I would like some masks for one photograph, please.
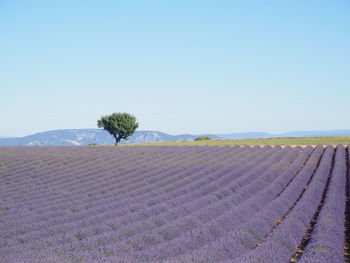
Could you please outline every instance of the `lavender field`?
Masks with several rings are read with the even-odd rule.
[[[349,147],[340,146],[295,147],[199,146],[95,147],[0,147],[0,262],[141,262],[250,263],[287,263],[291,262],[310,263],[333,263],[348,262],[349,186]]]

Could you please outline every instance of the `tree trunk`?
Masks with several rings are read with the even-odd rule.
[[[113,135],[115,139],[115,146],[117,146],[119,141],[118,140],[117,134],[116,136],[115,134]]]
[[[117,135],[113,135],[116,141],[115,144],[116,147],[121,140],[122,138],[122,135],[118,135],[117,137]]]

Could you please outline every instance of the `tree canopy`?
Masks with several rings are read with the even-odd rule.
[[[99,128],[102,128],[107,131],[114,137],[116,142],[115,145],[119,143],[121,139],[126,139],[130,136],[133,135],[139,124],[138,123],[133,115],[126,113],[113,113],[113,114],[100,117],[102,118],[96,122]]]

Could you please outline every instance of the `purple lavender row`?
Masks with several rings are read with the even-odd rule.
[[[18,193],[17,194],[18,196]]]
[[[107,254],[111,253],[111,252],[107,250],[104,250],[100,252],[103,253]],[[76,253],[72,252],[73,253],[72,256],[79,257],[79,252]],[[123,259],[121,259],[122,261],[120,262],[128,262],[127,258]],[[68,257],[67,260],[70,260],[71,258],[72,257]],[[54,254],[52,257],[55,258]],[[91,253],[93,253],[92,251]]]
[[[67,178],[64,180],[70,180],[68,179],[72,180],[71,184],[73,183],[74,185],[74,180],[70,179],[70,176],[69,175],[65,175],[64,178]],[[91,176],[93,180],[94,178],[97,179],[96,176],[96,175],[97,174],[93,173],[97,171],[93,171],[90,176]],[[83,179],[87,180],[89,177],[87,176],[89,175],[85,173],[87,172],[84,173],[81,175],[85,177]],[[73,178],[78,176],[75,173]],[[60,200],[56,197],[55,200],[58,201]],[[43,206],[42,202],[40,202],[40,205]],[[28,198],[30,197],[26,196],[28,200]],[[63,198],[65,197],[67,196],[63,196]],[[100,174],[103,175],[103,174],[104,173]],[[15,192],[14,194],[16,194]],[[51,175],[50,176],[51,178]]]
[[[209,228],[213,230],[217,228],[221,234],[224,229],[220,228],[216,221],[211,222],[217,216],[214,212],[214,218],[212,216],[209,209],[207,210],[206,217],[210,219],[200,218],[201,214],[194,215],[190,217],[189,216],[182,218],[178,223],[165,227],[160,227],[157,232],[162,234],[157,236],[152,233],[147,234],[148,237],[153,236],[151,244],[147,239],[143,239],[143,235],[137,237],[137,236],[128,241],[123,245],[116,242],[116,246],[123,246],[120,248],[115,247],[117,253],[124,253],[119,249],[125,250],[133,250],[131,246],[136,243],[136,252],[138,247],[147,248],[146,252],[138,252],[135,254],[142,258],[146,256],[148,261],[153,261],[160,257],[165,256],[159,252],[161,251],[167,254],[167,256],[172,256],[186,248],[182,246],[189,242],[193,245],[194,238],[197,234],[201,235],[203,234],[203,240],[197,240],[199,241],[198,245],[205,240],[210,241],[214,232],[208,233],[204,233]],[[222,224],[225,221],[232,221],[232,219],[240,221],[243,219],[241,218],[232,218],[232,215],[236,215],[242,207],[236,209],[236,211],[228,210],[227,205],[230,205],[230,201],[225,203],[218,208],[225,213],[220,215],[221,219],[223,219]],[[261,174],[267,176],[271,173],[275,173],[273,169],[269,169]],[[282,161],[279,163],[281,168],[286,166],[286,162]],[[293,160],[296,156],[292,157],[293,153],[291,153],[289,161]],[[222,226],[226,227],[230,227],[230,223]],[[284,160],[288,160],[287,153]],[[154,244],[159,244],[155,247],[151,248]],[[213,207],[212,213],[217,208]],[[249,217],[247,211],[244,213]],[[263,180],[259,182],[261,186]],[[191,230],[194,226],[196,230]],[[286,148],[287,152],[290,149]],[[297,148],[296,151],[300,151]]]
[[[286,150],[288,150],[287,148]],[[96,221],[96,223],[97,223],[97,222]]]
[[[21,249],[25,249],[25,246],[23,245],[23,247]],[[54,239],[52,240],[52,243],[54,243]],[[73,243],[74,244],[74,243]],[[20,249],[19,250],[20,250]]]
[[[153,229],[161,225],[163,225],[179,218],[190,215],[191,213],[208,205],[216,206],[215,202],[219,203],[218,194],[220,193],[217,189],[223,186],[223,182],[228,180],[224,178],[220,178],[221,184],[219,182],[215,184],[215,187],[210,189],[211,191],[215,190],[217,193],[210,196],[208,190],[202,189],[204,190],[198,189],[199,195],[192,195],[193,199],[191,199],[191,191],[188,198],[182,199],[183,196],[180,196],[181,199],[172,201],[170,205],[171,210],[169,211],[162,209],[162,211],[156,210],[147,206],[143,209],[136,212],[141,216],[134,215],[130,215],[126,214],[126,216],[119,217],[117,222],[114,220],[108,220],[106,223],[107,226],[114,225],[122,225],[123,227],[122,233],[128,231],[127,229],[133,230],[136,234],[147,229]],[[114,232],[115,228],[108,228],[110,234],[115,235],[119,232]],[[145,224],[145,220],[152,216],[151,220]],[[93,235],[92,231],[91,234],[85,233],[87,239],[89,235]],[[232,175],[228,174],[233,180],[234,171]],[[133,225],[128,226],[131,222]],[[101,218],[102,222],[107,220],[104,220]],[[96,238],[96,235],[93,237]]]
[[[300,158],[287,170],[280,176],[278,178],[274,184],[268,187],[254,198],[246,201],[242,206],[232,210],[227,215],[227,216],[213,222],[212,226],[206,228],[214,230],[217,227],[216,231],[220,230],[222,225],[228,226],[221,236],[215,235],[215,232],[207,233],[209,231],[198,232],[196,236],[193,232],[193,239],[186,242],[178,240],[178,244],[176,246],[182,245],[184,249],[188,248],[186,253],[178,256],[171,260],[172,257],[168,257],[170,262],[215,262],[229,253],[236,251],[241,252],[242,246],[241,242],[245,242],[245,235],[248,238],[247,243],[250,240],[251,231],[249,231],[249,226],[256,226],[256,221],[260,219],[264,215],[263,211],[267,212],[265,218],[271,214],[275,214],[277,212],[266,208],[271,206],[266,206],[272,199],[278,195],[295,175],[301,167],[311,150],[311,146],[305,149],[304,158]],[[214,235],[215,240],[200,247],[196,249],[193,242],[199,242],[209,234]],[[321,153],[317,150],[311,155],[310,159],[307,163],[307,167],[312,161],[312,159],[318,158]],[[298,179],[304,179],[306,174],[298,174]],[[226,237],[228,233],[230,233],[230,237]],[[195,236],[200,239],[196,241]],[[162,261],[165,259],[158,259],[158,260]],[[276,221],[273,219],[272,224]],[[300,190],[303,186],[299,186]],[[262,209],[262,213],[258,211]],[[282,198],[283,194],[279,197]],[[264,220],[262,223],[266,223]],[[251,224],[248,222],[254,222]],[[291,185],[293,188],[293,183]]]
[[[57,199],[56,198],[56,200],[57,200]]]
[[[47,178],[52,178],[53,178],[53,176],[52,172],[56,172],[57,173],[59,177],[58,179],[62,179],[62,178],[67,181],[69,179],[74,180],[74,178],[75,177],[71,178],[62,177],[62,173],[63,171],[67,172],[67,170],[71,170],[70,167],[63,166],[56,167],[57,165],[55,167],[51,167],[47,165],[46,165],[39,171],[35,172],[40,174],[38,180],[47,180]],[[70,160],[69,162],[69,166],[73,166],[76,162],[82,170],[86,170],[86,163],[90,164],[89,160],[92,156],[79,155],[80,158],[75,158]],[[64,153],[61,148],[55,155],[50,155],[50,158],[57,163],[55,164],[60,163],[64,164],[64,160],[60,159],[56,159],[57,155],[64,154]],[[41,159],[43,158],[42,154],[45,154],[41,152],[38,153],[38,154]],[[13,173],[13,171],[10,175],[12,179],[13,178],[16,177]],[[18,156],[21,157],[21,153],[18,153]],[[23,174],[19,174],[23,179]],[[97,155],[94,160],[98,159]],[[18,159],[17,163],[21,163]],[[12,171],[13,167],[12,166],[10,171]],[[38,157],[37,154],[33,156]],[[33,157],[29,157],[30,160]],[[131,159],[130,161],[136,161]],[[89,159],[85,159],[88,157]],[[48,177],[48,173],[50,176]]]
[[[101,200],[106,203],[107,202],[109,201],[105,199],[106,200]],[[82,201],[80,198],[80,203]],[[95,205],[99,205],[101,204],[97,204]],[[91,212],[93,212],[92,210]],[[45,218],[44,217],[44,219],[45,219]]]
[[[267,231],[281,215],[284,211],[279,211],[273,207],[280,204],[279,199],[285,205],[292,200],[290,198],[286,199],[284,197],[291,188],[293,194],[299,192],[306,183],[305,180],[309,175],[310,168],[316,165],[317,161],[322,153],[322,147],[317,147],[315,151],[310,155],[312,147],[308,146],[293,164],[278,177],[275,182],[264,189],[261,193],[256,196],[256,199],[247,200],[244,204],[241,211],[236,211],[240,216],[244,210],[253,215],[235,226],[231,231],[227,231],[224,235],[197,249],[191,249],[186,253],[169,260],[169,262],[214,262],[236,253],[242,253],[242,246],[241,242],[247,241],[245,245],[251,244],[251,246],[255,246],[255,242],[251,242],[251,235],[257,238],[262,238],[264,235],[264,229]],[[254,234],[254,228],[261,225],[261,233]],[[226,221],[229,223],[232,219]],[[305,158],[301,158],[303,154]],[[244,252],[248,248],[244,248]],[[259,221],[265,219],[261,222]]]
[[[133,185],[136,183],[134,182],[143,181],[147,181],[143,178],[148,178],[147,174],[157,174],[157,170],[162,173],[164,173],[164,167],[159,167],[159,165],[155,165],[158,167],[153,167],[149,166],[149,163],[147,163],[145,168],[142,169],[142,173],[136,173],[134,174],[138,176],[133,176],[132,174],[128,174],[128,180],[123,182],[122,184],[118,184],[114,186],[118,188],[119,192],[118,193],[119,195],[124,192],[126,193],[130,193],[131,188],[123,190],[122,189],[121,191],[122,187]],[[169,169],[173,169],[177,167],[174,165],[169,165]],[[169,159],[171,160],[174,158],[170,158],[169,157],[167,162],[164,159],[164,163],[166,166],[166,163],[169,162]],[[183,155],[180,155],[176,158],[179,158],[179,160],[183,159]],[[193,166],[190,161],[186,161],[184,162],[190,164]],[[163,160],[159,160],[159,161],[163,163]],[[178,172],[179,171],[181,169],[177,168]],[[208,155],[207,158],[211,158]],[[212,150],[215,152],[215,149]],[[157,163],[156,161],[155,164]],[[119,178],[119,173],[118,176]]]
[[[345,204],[344,200],[345,192],[345,177],[346,175],[345,148],[339,144],[336,149],[335,164],[326,198],[309,242],[304,250],[300,259],[298,262],[303,263],[326,263],[330,262],[335,263],[344,263],[344,214]]]
[[[232,256],[233,260],[229,260],[224,262],[241,263],[275,263],[288,262],[292,257],[307,231],[307,230],[316,210],[321,201],[323,192],[326,187],[326,182],[330,175],[331,168],[334,151],[333,146],[327,146],[325,152],[310,184],[296,205],[274,231],[267,236],[259,246],[245,254],[236,258]]]
[[[18,193],[17,194],[18,196]]]
[[[76,161],[79,165],[78,169],[87,170],[86,169],[86,167],[87,164],[91,166],[91,161],[87,160],[83,160],[79,159],[74,161],[72,160],[71,159],[69,166],[75,165],[74,164]],[[133,167],[135,167],[135,160],[129,159],[127,160],[133,163]],[[64,180],[68,182],[69,182],[68,180],[73,178],[71,178],[63,177]],[[61,172],[62,174],[62,167],[59,168],[61,169],[57,169],[57,172]],[[149,156],[150,160],[155,157],[156,158],[158,157],[156,156]],[[141,161],[144,163],[147,159],[146,157],[141,158],[146,160]],[[66,169],[71,167],[64,167],[66,171],[68,170],[69,171],[71,169]],[[117,161],[121,162],[124,160],[118,160]],[[140,158],[140,156],[136,156],[136,158]],[[98,159],[98,156],[96,156],[95,159]],[[104,163],[101,161],[100,159],[100,163]],[[161,154],[160,152],[158,155]],[[89,167],[87,167],[88,170]],[[159,157],[161,157],[160,155]],[[85,168],[83,169],[81,168]]]
[[[102,222],[105,215],[103,216],[101,216],[99,220],[96,221],[99,221],[101,224],[101,220]],[[78,222],[72,222],[72,224],[75,224]],[[75,225],[73,225],[73,226],[74,226]]]
[[[256,243],[262,240],[278,219],[284,214],[297,198],[305,185],[312,172],[316,167],[318,161],[323,152],[323,148],[319,146],[315,150],[300,171],[297,171],[297,175],[288,176],[284,182],[281,180],[279,181],[281,193],[275,196],[272,202],[268,203],[262,210],[253,217],[231,231],[221,238],[214,241],[199,250],[191,251],[185,255],[168,262],[217,262],[224,258],[231,258],[239,255],[255,247]],[[266,189],[267,194],[273,189]],[[288,189],[284,187],[288,185]]]

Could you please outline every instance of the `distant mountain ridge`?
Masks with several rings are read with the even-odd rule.
[[[93,143],[101,145],[115,144],[114,138],[106,131],[102,129],[66,129],[64,130],[58,130],[48,131],[22,137],[4,138],[0,138],[0,146],[13,146],[17,145],[30,146],[62,146],[83,145],[87,145]],[[153,142],[176,141],[184,141],[193,140],[196,136],[188,134],[176,135],[171,135],[156,131],[136,131],[134,135],[128,138],[128,140],[122,140],[121,143],[142,143]]]
[[[6,137],[0,136],[0,146],[14,146],[18,145],[29,146],[67,146],[95,144],[103,145],[114,144],[114,138],[109,133],[102,129],[66,129],[62,130],[57,130],[42,132],[27,136],[21,137]],[[332,131],[298,131],[280,134],[271,134],[263,132],[234,133],[228,134],[200,134],[209,136],[215,139],[233,139],[256,138],[289,137],[302,137],[325,136],[350,136],[350,130],[334,130]],[[185,134],[177,135],[171,135],[157,131],[136,131],[134,135],[127,140],[122,140],[121,143],[140,143],[155,142],[178,141],[191,141],[200,135]]]

